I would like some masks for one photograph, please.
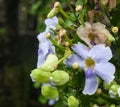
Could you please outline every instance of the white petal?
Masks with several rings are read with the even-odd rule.
[[[96,76],[97,75],[94,75],[89,78],[86,78],[85,82],[85,86],[83,91],[83,95],[84,94],[87,95],[85,94],[91,95],[95,93],[98,87],[98,80]]]
[[[96,45],[89,51],[89,55],[87,55],[95,59],[96,62],[108,62],[112,57],[112,52],[110,48],[108,47],[103,46],[105,45],[99,44],[101,45]]]
[[[87,56],[89,50],[88,47],[83,44],[79,42],[77,43],[79,44],[75,44],[72,48],[81,58],[85,59]]]
[[[74,62],[77,62],[81,68],[82,66],[83,68],[83,60],[78,56],[74,54],[73,54],[69,56],[68,59],[67,58],[64,62],[64,64],[71,66],[72,66]]]
[[[109,84],[112,80],[113,82],[115,70],[115,66],[112,64],[108,62],[106,63],[100,63],[95,65],[94,69],[96,74],[99,76],[105,81]]]

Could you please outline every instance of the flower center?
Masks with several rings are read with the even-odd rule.
[[[85,61],[86,71],[85,69],[85,74],[87,78],[89,78],[93,76],[94,74],[93,69],[95,65],[95,61],[90,57],[88,57]]]
[[[94,68],[95,62],[91,57],[88,57],[85,61],[86,68],[91,68],[89,67]]]
[[[90,42],[93,46],[97,44],[94,42],[95,36],[94,38],[94,34],[90,33],[89,32],[88,37],[90,40]]]
[[[91,33],[90,34],[89,32],[88,37],[92,42],[94,39],[94,35]]]

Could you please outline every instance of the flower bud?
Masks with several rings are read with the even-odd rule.
[[[96,94],[100,95],[102,92],[101,88],[98,88],[96,92]]]
[[[59,34],[60,35],[64,35],[68,32],[64,29],[60,29]]]
[[[69,81],[69,74],[66,72],[62,70],[57,70],[53,72],[51,76],[53,80],[53,82],[57,85],[63,85]]]
[[[55,2],[54,5],[54,7],[58,8],[60,6],[60,2]]]
[[[68,107],[78,107],[79,105],[79,100],[74,97],[75,96],[70,96],[67,101],[68,101]]]
[[[79,65],[78,62],[74,62],[72,65],[73,68],[76,69],[80,66]]]
[[[69,42],[65,42],[65,46],[68,47],[70,47],[70,43]]]
[[[118,27],[113,27],[112,30],[113,33],[118,33]]]
[[[41,89],[41,94],[45,97],[49,99],[54,99],[58,98],[59,94],[56,88],[51,86],[42,86]]]
[[[115,41],[115,39],[110,33],[106,36],[108,36],[108,41],[110,42]]]
[[[103,84],[104,88],[108,90],[113,84],[117,84],[116,81],[113,80],[110,84],[109,84],[105,82]]]
[[[77,5],[75,9],[76,11],[77,12],[82,10],[82,6],[81,5]]]
[[[40,69],[36,69],[32,70],[32,71],[30,75],[33,81],[42,83],[43,82],[49,82],[49,77],[50,79],[51,73],[50,72],[46,72]]]
[[[120,95],[119,91],[120,89],[120,85],[114,84],[110,87],[109,92],[109,94],[111,98],[114,98],[119,96]]]
[[[45,36],[47,37],[45,38],[48,38],[52,35],[48,32]]]
[[[110,107],[115,107],[115,104],[111,104],[113,105],[110,105]]]
[[[53,18],[51,17],[57,16],[55,15],[59,12],[59,8],[53,7],[53,9],[49,12],[47,16],[49,18]]]
[[[42,66],[41,67],[42,70],[46,71],[50,72],[48,71],[53,71],[56,67],[57,61],[58,63],[58,58],[53,54],[49,54],[47,58],[46,59],[46,60]]]

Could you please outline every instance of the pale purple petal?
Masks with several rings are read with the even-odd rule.
[[[41,52],[38,56],[37,67],[38,68],[40,68],[43,64],[46,58],[43,54],[42,50]]]
[[[95,45],[89,52],[88,56],[92,57],[97,63],[102,62],[108,62],[112,57],[112,52],[110,48],[108,47],[104,47],[106,46],[101,44],[99,45]]]
[[[79,42],[77,43],[79,44],[75,44],[72,48],[82,59],[85,59],[87,56],[89,49],[88,47],[83,44]]]
[[[69,59],[64,60],[64,64],[69,65],[67,66],[72,66],[74,62],[77,62],[81,68],[82,66],[83,68],[83,60],[78,56],[74,54],[71,55],[67,58]]]
[[[55,29],[57,24],[58,24],[58,18],[56,16],[52,18],[48,18],[45,20],[46,28],[51,29],[49,28],[54,29]]]
[[[37,67],[40,68],[44,62],[47,56],[51,53],[55,54],[55,48],[49,40],[47,40],[43,42],[40,42],[38,52],[38,56]]]
[[[89,68],[85,71],[86,78],[90,78],[91,77],[95,74],[92,68],[91,67]]]
[[[38,42],[42,42],[46,41],[46,36],[45,36],[47,32],[43,32],[39,34],[38,33],[37,39],[40,41]]]
[[[99,76],[105,81],[109,84],[112,80],[113,82],[115,70],[115,66],[112,64],[108,62],[106,63],[99,63],[95,65],[94,69],[96,74]]]
[[[85,82],[84,91],[83,89],[83,94],[84,94],[87,95],[85,94],[91,95],[95,93],[98,87],[98,80],[96,76],[97,75],[94,75],[89,78],[86,78]]]

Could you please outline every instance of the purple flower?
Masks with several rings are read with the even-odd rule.
[[[51,29],[55,30],[57,23],[58,25],[58,21],[57,17],[52,17],[54,18],[48,18],[45,20],[46,28],[44,32],[40,33],[37,37],[39,41],[38,57],[37,66],[39,68],[42,66],[47,56],[51,53],[55,54],[55,48],[52,44],[49,39],[46,38],[46,34],[50,33],[49,34],[53,37],[51,38],[54,38],[54,34],[52,30]]]
[[[76,61],[83,70],[84,70],[86,78],[85,81],[85,85],[83,90],[83,94],[87,94],[91,95],[95,93],[98,87],[98,76],[102,78],[102,79],[108,83],[110,83],[114,78],[115,68],[113,64],[109,62],[108,62],[112,57],[112,53],[109,47],[105,47],[105,46],[101,44],[93,46],[94,47],[90,49],[81,43],[77,43],[79,44],[75,44],[72,48],[74,52],[75,51],[76,54],[73,54],[69,56],[69,58],[64,61],[65,64],[71,66],[72,66],[75,61],[76,64]]]

